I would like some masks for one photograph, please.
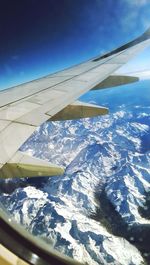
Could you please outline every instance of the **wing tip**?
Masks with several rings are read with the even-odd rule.
[[[148,27],[148,28],[142,35],[142,37],[146,38],[144,39],[149,39],[150,37],[150,27]]]

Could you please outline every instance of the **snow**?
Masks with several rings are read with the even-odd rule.
[[[132,243],[121,237],[116,236],[99,220],[92,217],[97,215],[97,210],[100,206],[99,197],[103,191],[106,196],[106,198],[113,207],[114,211],[118,212],[123,222],[129,225],[137,224],[149,224],[150,222],[140,215],[138,208],[144,206],[145,198],[145,192],[150,190],[150,156],[149,152],[141,153],[142,139],[149,131],[149,125],[142,122],[138,119],[145,118],[149,118],[149,116],[142,114],[140,107],[133,109],[137,112],[135,121],[133,121],[133,112],[118,111],[104,117],[74,121],[44,123],[25,144],[21,149],[32,155],[66,167],[66,171],[64,176],[52,177],[40,180],[37,183],[31,180],[22,180],[23,186],[18,187],[10,194],[5,193],[1,194],[1,201],[17,222],[25,225],[25,227],[35,235],[41,236],[49,239],[54,248],[71,257],[81,262],[86,262],[92,265],[104,264],[117,265],[142,264],[143,259],[138,249]],[[41,180],[41,187],[37,186]]]

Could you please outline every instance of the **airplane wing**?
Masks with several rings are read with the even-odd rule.
[[[91,89],[103,88],[117,84],[129,83],[137,80],[136,78],[116,76],[112,75],[115,71],[126,63],[141,50],[149,45],[150,45],[150,28],[145,33],[136,39],[102,56],[97,57],[88,61],[62,71],[44,77],[0,92],[0,177],[2,178],[31,176],[45,176],[58,175],[63,173],[63,169],[56,165],[52,165],[48,162],[36,158],[30,157],[18,151],[22,144],[28,139],[38,126],[48,120],[55,120],[70,119],[86,117],[105,114],[108,113],[108,109],[94,105],[77,102],[75,101],[83,94]]]

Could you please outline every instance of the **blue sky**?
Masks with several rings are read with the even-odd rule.
[[[110,50],[134,38],[145,31],[150,25],[150,2],[147,0],[82,0],[28,0],[8,0],[1,2],[0,15],[0,32],[1,36],[0,47],[0,89],[5,88],[54,72],[83,61],[97,55]],[[149,68],[148,58],[150,58],[150,49],[149,49],[139,57],[131,67],[139,65],[143,69]]]

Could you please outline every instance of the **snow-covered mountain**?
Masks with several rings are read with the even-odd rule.
[[[0,200],[7,209],[13,216],[17,222],[23,224],[30,231],[34,234],[46,239],[48,243],[53,245],[55,249],[82,262],[93,265],[101,264],[122,265],[136,265],[145,264],[144,258],[149,259],[149,253],[145,235],[150,235],[150,206],[148,203],[150,186],[150,106],[136,105],[128,111],[125,106],[120,106],[120,109],[106,116],[75,121],[56,122],[46,123],[42,125],[24,145],[21,149],[32,155],[66,167],[65,175],[56,177],[21,180],[10,180],[1,181],[1,193]]]

